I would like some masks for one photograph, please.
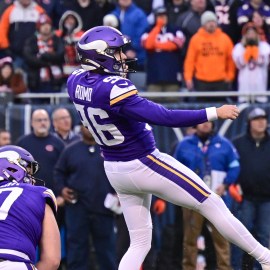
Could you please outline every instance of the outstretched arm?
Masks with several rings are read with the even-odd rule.
[[[120,105],[119,111],[122,115],[141,122],[145,122],[150,124],[166,126],[173,127],[179,127],[192,126],[208,121],[212,121],[218,119],[231,119],[233,120],[237,118],[239,114],[239,109],[234,105],[224,105],[218,108],[213,107],[200,110],[170,110],[160,105],[143,98],[137,96],[135,97],[131,97],[129,101],[126,100],[124,104]]]
[[[60,240],[60,235],[59,231],[54,214],[51,208],[48,204],[46,204],[42,230],[42,235],[40,243],[41,254],[40,255],[40,259],[36,265],[37,270],[57,270],[59,266],[60,262],[61,255]]]

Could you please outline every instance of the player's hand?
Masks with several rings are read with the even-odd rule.
[[[157,199],[154,204],[152,208],[153,212],[158,215],[159,215],[163,214],[166,208],[166,202],[160,199]]]
[[[240,112],[237,106],[235,105],[224,105],[216,109],[218,118],[221,119],[229,119],[234,120],[239,116]]]

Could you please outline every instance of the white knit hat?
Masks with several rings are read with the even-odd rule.
[[[119,26],[119,22],[116,16],[112,14],[108,14],[104,16],[103,19],[103,25],[107,26],[111,26],[115,28],[117,28]]]
[[[201,16],[201,25],[205,25],[206,23],[210,21],[214,21],[217,22],[217,17],[214,12],[210,11],[205,11]]]

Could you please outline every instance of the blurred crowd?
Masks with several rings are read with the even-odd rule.
[[[137,58],[137,72],[129,75],[135,84],[140,86],[139,91],[157,92],[206,91],[237,91],[242,94],[237,101],[246,103],[248,93],[260,93],[256,97],[256,103],[265,103],[269,100],[263,93],[269,89],[270,23],[270,0],[77,0],[1,0],[0,8],[0,93],[7,93],[15,103],[47,104],[50,99],[36,98],[30,100],[20,99],[17,95],[23,93],[60,93],[66,91],[66,80],[73,71],[80,67],[76,53],[76,43],[86,30],[94,26],[107,25],[118,29],[131,40],[131,44],[124,48],[128,58]],[[18,139],[15,143],[30,151],[41,165],[40,178],[45,180],[47,186],[55,192],[59,209],[57,219],[62,238],[62,262],[61,269],[76,270],[94,269],[115,270],[129,243],[128,234],[117,198],[104,173],[102,164],[103,160],[91,134],[81,126],[74,130],[69,111],[61,106],[50,115],[43,109],[34,110],[31,120],[32,133]],[[206,181],[215,177],[223,181],[215,186],[215,190],[246,226],[265,246],[269,246],[270,218],[269,156],[268,114],[259,107],[248,113],[246,133],[231,142],[218,135],[214,125],[196,126],[186,132],[187,137],[172,150],[176,158],[191,168]],[[229,244],[200,216],[191,211],[182,212],[180,208],[173,208],[158,198],[154,198],[152,212],[155,225],[153,246],[143,266],[144,270],[204,269],[207,263],[207,269],[258,269],[247,255],[236,249],[231,252]],[[12,143],[12,135],[6,130],[0,130],[0,146]],[[198,97],[195,101],[208,102],[228,101],[228,97]],[[169,96],[156,101],[179,102],[177,98]],[[203,252],[212,244],[208,256]],[[145,78],[145,84],[141,85],[142,73]],[[216,174],[222,170],[222,176]]]
[[[270,9],[267,0],[155,0],[148,1],[132,0],[20,0],[3,0],[0,4],[0,92],[5,92],[13,96],[15,102],[23,102],[15,97],[21,93],[56,93],[65,92],[67,78],[75,69],[79,68],[76,52],[76,43],[83,33],[92,27],[100,25],[108,25],[118,29],[131,40],[131,44],[124,49],[128,58],[137,58],[137,64],[135,68],[139,73],[130,74],[130,78],[138,87],[140,91],[159,92],[206,91],[218,92],[223,91],[240,91],[238,102],[245,102],[249,93],[263,93],[256,96],[256,102],[264,103],[268,101],[268,97],[262,94],[269,89],[269,75],[270,34],[269,30],[270,22]],[[228,97],[197,98],[197,101],[228,101]],[[32,103],[48,103],[49,99],[35,99]],[[167,97],[161,101],[179,101],[179,99]],[[145,84],[141,83],[144,78]]]

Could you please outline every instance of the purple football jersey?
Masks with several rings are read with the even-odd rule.
[[[0,185],[0,258],[13,261],[26,262],[34,263],[36,255],[36,248],[40,241],[42,230],[42,226],[45,210],[46,201],[54,208],[53,211],[56,212],[56,200],[52,191],[44,187],[34,186],[27,184],[18,184],[9,182],[4,185]]]
[[[154,151],[155,147],[155,142],[150,124],[160,125],[172,127],[191,126],[207,121],[206,109],[190,111],[180,110],[169,110],[162,106],[152,102],[139,96],[136,88],[130,80],[118,76],[93,73],[80,69],[73,72],[68,79],[68,93],[80,116],[83,125],[87,127],[92,134],[95,140],[100,146],[104,156],[105,160],[118,161],[127,161],[142,157]]]

